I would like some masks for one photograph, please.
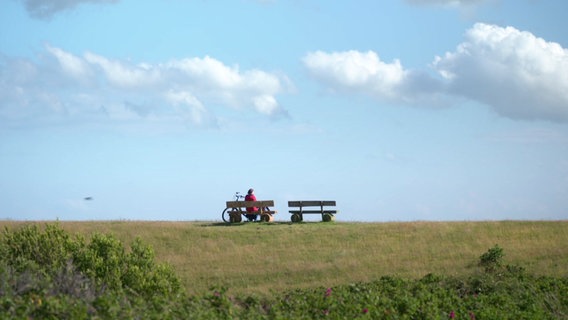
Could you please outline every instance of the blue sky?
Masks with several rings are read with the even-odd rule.
[[[275,199],[279,220],[288,221],[287,200],[337,200],[341,221],[568,219],[568,39],[567,2],[562,0],[390,0],[386,1],[246,0],[225,1],[187,0],[3,0],[0,15],[0,219],[43,220],[219,220],[225,201],[253,186],[259,199]]]

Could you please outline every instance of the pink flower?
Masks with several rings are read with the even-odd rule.
[[[326,316],[329,315],[330,311],[328,309],[324,309],[326,310],[323,310],[323,314]]]
[[[453,311],[452,310],[449,314],[449,318],[452,319],[456,318],[455,317],[455,312]]]
[[[368,313],[368,309],[366,308],[365,307],[362,311],[363,314],[367,314]]]
[[[325,293],[325,297],[329,297],[331,295],[332,291],[332,290],[331,288],[327,288],[326,292]]]
[[[476,318],[475,319],[475,314],[472,312],[469,313],[470,317],[471,320],[475,320]]]

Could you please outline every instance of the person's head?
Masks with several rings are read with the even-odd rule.
[[[250,188],[248,191],[248,193],[249,195],[254,193],[254,189]]]

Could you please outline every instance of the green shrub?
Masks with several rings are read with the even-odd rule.
[[[276,297],[267,318],[280,319],[318,319],[322,318],[333,319],[452,319],[565,319],[568,312],[568,299],[565,294],[567,288],[567,279],[542,278],[505,272],[501,273],[484,273],[463,279],[433,275],[428,275],[418,280],[406,280],[394,277],[385,277],[373,282],[307,290],[298,290],[287,293],[282,297]]]
[[[76,244],[64,231],[55,225],[47,224],[42,232],[37,225],[26,226],[13,233],[7,229],[3,232],[0,247],[0,253],[3,260],[9,262],[11,267],[20,272],[25,270],[41,268],[42,270],[51,272],[57,270],[67,263],[71,256]]]
[[[502,261],[504,254],[502,248],[496,245],[492,248],[491,248],[486,252],[480,256],[479,265],[485,268],[485,272],[493,272],[497,270],[502,267]]]
[[[145,314],[144,318],[163,317],[185,310],[180,305],[185,299],[179,280],[168,265],[155,263],[153,250],[137,239],[132,243],[128,252],[120,241],[110,235],[96,234],[88,241],[81,237],[72,237],[57,225],[47,224],[43,230],[36,225],[30,225],[14,231],[5,229],[0,238],[0,318],[34,318],[51,319],[70,318],[77,319],[94,317],[113,318],[132,318]]]

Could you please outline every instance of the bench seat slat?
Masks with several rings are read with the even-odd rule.
[[[241,213],[246,214],[254,214],[258,215],[265,214],[275,214],[279,211],[274,210],[266,211],[266,210],[261,213],[260,209],[259,211],[250,212],[242,211],[241,212]]]
[[[228,201],[226,202],[226,206],[230,208],[237,208],[256,207],[273,207],[274,205],[274,201],[272,200],[263,200],[261,201]]]
[[[291,207],[301,207],[320,206],[336,206],[336,201],[330,201],[328,200],[324,201],[320,201],[309,200],[305,201],[288,201],[288,206]]]
[[[260,209],[259,211],[249,212],[247,212],[243,211],[244,214],[248,214],[263,215],[270,215],[275,214],[278,212],[274,210],[275,211],[263,211],[261,214]]]
[[[294,213],[303,214],[336,214],[337,212],[337,210],[326,210],[324,209],[323,211],[319,210],[289,210],[289,213],[296,214]]]

